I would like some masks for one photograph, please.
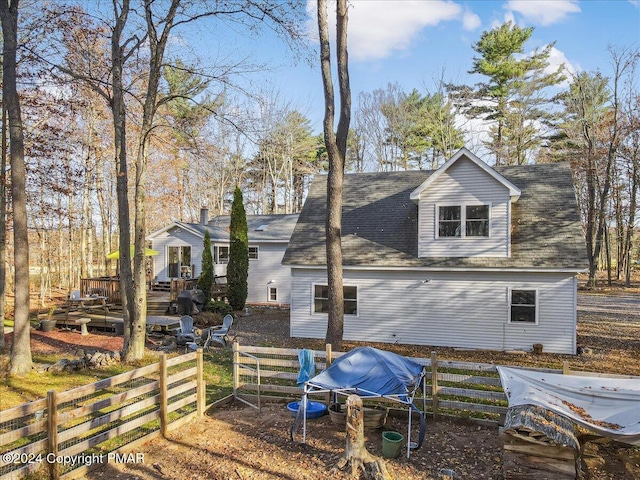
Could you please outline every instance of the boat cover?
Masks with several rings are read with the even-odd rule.
[[[537,405],[569,418],[577,423],[602,435],[633,445],[640,445],[640,380],[634,379],[578,376],[546,373],[503,367],[497,367],[510,406],[521,405]]]

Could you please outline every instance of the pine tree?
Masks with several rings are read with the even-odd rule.
[[[477,90],[471,93],[471,105],[467,110],[468,115],[491,121],[490,139],[485,145],[496,155],[496,164],[524,164],[545,139],[545,133],[539,125],[547,125],[554,119],[545,106],[553,101],[545,95],[547,87],[558,84],[565,78],[562,72],[562,66],[548,74],[549,59],[554,43],[548,45],[542,49],[525,55],[524,44],[533,34],[533,28],[521,28],[510,21],[482,34],[480,40],[472,47],[480,55],[473,58],[473,69],[468,73],[484,75],[487,81],[477,84]]]
[[[204,292],[205,298],[205,305],[207,305],[211,299],[211,291],[214,279],[214,273],[213,260],[210,235],[208,230],[206,229],[203,244],[204,248],[202,258],[202,270],[198,280],[198,288]]]
[[[248,250],[248,230],[245,209],[243,203],[243,197],[239,187],[236,185],[232,207],[230,223],[230,242],[229,261],[227,269],[227,277],[229,292],[229,302],[234,310],[240,310],[244,308],[248,292],[248,283],[247,283],[249,263]]]

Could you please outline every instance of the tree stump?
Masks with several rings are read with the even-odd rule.
[[[346,405],[346,443],[345,452],[338,461],[334,469],[345,470],[350,469],[352,477],[356,478],[362,470],[366,479],[379,480],[393,480],[387,471],[385,463],[380,459],[372,455],[366,450],[364,442],[364,432],[363,409],[362,399],[357,395],[351,395],[347,398]]]

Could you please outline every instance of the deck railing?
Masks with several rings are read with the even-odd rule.
[[[104,296],[107,297],[107,303],[116,304],[120,304],[121,302],[119,278],[115,277],[99,277],[95,278],[85,278],[80,280],[80,293],[82,297],[94,295]]]
[[[185,290],[190,290],[198,287],[198,278],[189,279],[177,278],[175,279],[171,279],[170,290],[170,302],[176,302],[179,294]],[[226,280],[226,276],[215,276],[211,290],[211,298],[214,300],[222,300],[227,297],[228,290]]]

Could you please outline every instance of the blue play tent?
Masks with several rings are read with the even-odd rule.
[[[304,393],[298,414],[303,420],[303,444],[306,440],[306,404],[308,395],[326,392],[347,396],[354,393],[364,399],[383,398],[395,401],[407,406],[409,411],[409,420],[407,441],[410,446],[411,424],[412,410],[420,415],[421,423],[419,442],[415,448],[419,448],[424,437],[425,428],[424,413],[426,404],[424,379],[425,373],[424,366],[410,359],[394,353],[369,347],[359,347],[338,358],[329,367],[319,374],[304,383]],[[422,411],[415,407],[414,398],[417,392],[422,387],[423,396],[423,407]],[[409,448],[406,455],[409,456]]]

